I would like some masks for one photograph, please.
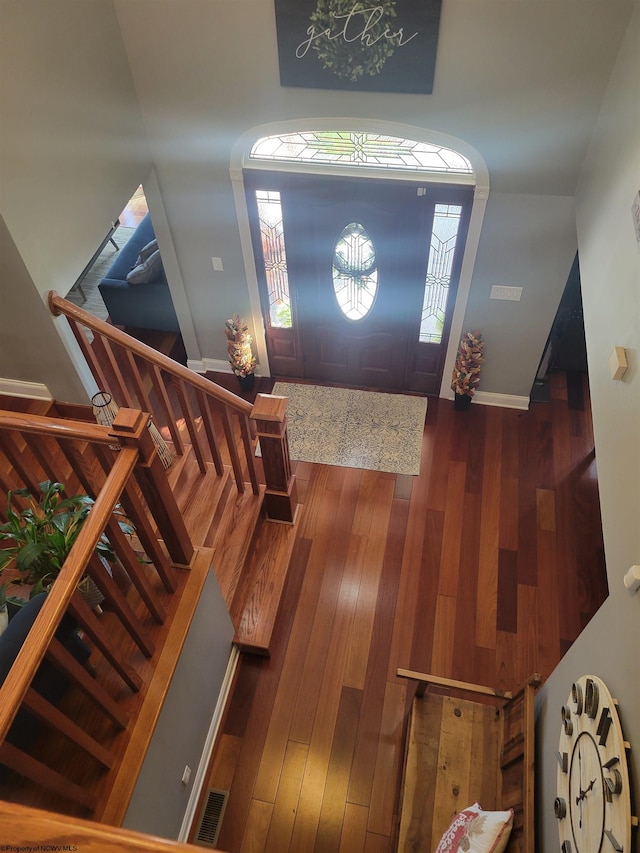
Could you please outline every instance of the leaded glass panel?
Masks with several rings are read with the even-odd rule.
[[[250,159],[283,161],[379,168],[392,170],[396,169],[472,175],[473,169],[469,160],[457,152],[446,147],[388,135],[346,131],[306,131],[265,137],[256,142],[250,153]]]
[[[368,314],[374,303],[378,285],[378,276],[376,254],[373,242],[367,231],[361,224],[353,222],[344,228],[339,236],[334,250],[333,267],[333,280],[334,290],[340,309],[348,319],[358,321]]]
[[[441,343],[455,248],[461,219],[462,209],[461,205],[451,205],[435,204],[430,250],[425,285],[425,289],[419,337],[419,342]]]
[[[276,191],[257,190],[256,195],[269,306],[270,326],[280,328],[292,328],[291,305],[280,193]]]

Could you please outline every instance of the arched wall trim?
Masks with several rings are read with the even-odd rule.
[[[339,167],[339,174],[351,175],[381,179],[405,180],[417,183],[432,182],[473,184],[475,188],[472,210],[440,391],[440,396],[451,399],[450,378],[458,345],[462,332],[471,281],[489,190],[489,176],[485,161],[477,151],[465,141],[449,135],[411,125],[375,120],[325,117],[274,122],[250,128],[234,144],[230,159],[230,174],[235,202],[251,308],[252,319],[261,375],[270,375],[261,310],[257,277],[249,226],[249,219],[244,189],[243,169],[258,168],[266,170],[336,175],[338,167],[302,163],[250,160],[249,154],[256,141],[265,136],[309,130],[348,130],[384,134],[441,145],[457,151],[465,156],[473,166],[474,174],[459,176],[429,172],[370,169]]]

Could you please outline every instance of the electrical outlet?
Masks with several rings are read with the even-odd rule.
[[[513,301],[520,301],[523,288],[521,287],[501,286],[495,285],[491,287],[490,298],[493,299]]]
[[[223,271],[223,268],[222,259],[218,257],[211,257],[213,268],[216,271]]]

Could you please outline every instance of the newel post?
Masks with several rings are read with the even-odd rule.
[[[152,416],[137,410],[121,408],[114,419],[110,434],[115,436],[122,446],[134,446],[138,448],[141,457],[136,467],[137,480],[147,504],[157,525],[160,536],[165,543],[172,562],[176,565],[189,567],[194,551],[184,520],[168,482],[167,476],[148,427]]]
[[[291,471],[287,430],[286,410],[288,401],[286,397],[258,394],[252,409],[250,417],[255,421],[257,438],[259,438],[266,484],[265,503],[267,518],[271,520],[293,523],[297,507],[295,475]]]

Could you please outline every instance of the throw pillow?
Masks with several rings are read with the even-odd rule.
[[[158,249],[157,239],[154,238],[141,249],[136,262],[135,266],[142,264],[152,253]]]
[[[143,263],[136,266],[129,272],[126,278],[129,283],[133,284],[144,283],[148,283],[154,280],[160,273],[162,269],[162,262],[159,250],[155,250]]]
[[[483,811],[477,802],[457,815],[442,837],[435,853],[503,853],[508,841],[513,823],[513,810],[501,811]]]

